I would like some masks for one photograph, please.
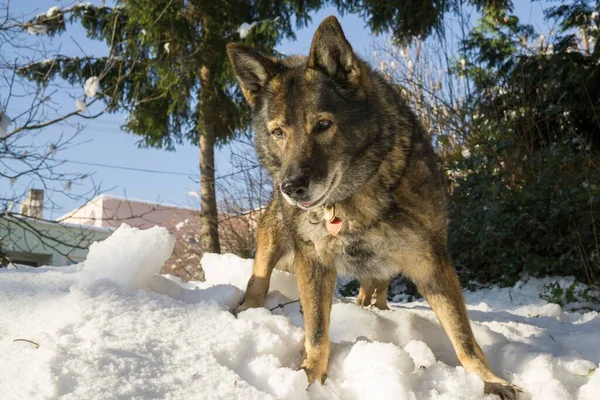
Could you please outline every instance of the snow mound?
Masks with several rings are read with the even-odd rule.
[[[202,267],[205,273],[205,277],[207,282],[212,285],[217,284],[231,284],[242,290],[245,290],[252,271],[253,260],[247,259],[242,259],[232,254],[218,255],[219,254],[205,253],[201,260]],[[271,280],[269,292],[278,292],[289,299],[298,299],[299,297],[295,276],[289,273],[277,270],[274,270]]]
[[[415,397],[411,390],[410,374],[414,368],[414,363],[406,351],[390,343],[370,342],[360,341],[353,345],[342,365],[344,380],[341,385],[341,397],[345,399],[371,399],[376,400],[384,398],[391,393],[394,393],[396,398],[410,399]]]
[[[80,284],[87,287],[99,280],[105,279],[129,288],[144,288],[148,286],[154,274],[159,273],[164,263],[171,255],[175,242],[175,237],[162,227],[154,227],[145,231],[122,224],[112,235],[102,242],[95,242],[91,246],[81,274]]]
[[[330,336],[332,341],[327,382],[309,385],[305,373],[300,369],[304,341],[303,316],[297,303],[285,304],[298,298],[294,276],[275,270],[265,308],[246,310],[236,318],[228,311],[240,302],[253,262],[229,255],[206,254],[202,260],[207,282],[183,282],[171,276],[157,274],[164,260],[171,254],[174,238],[161,228],[139,230],[123,225],[103,242],[93,244],[86,262],[78,266],[0,269],[0,352],[4,369],[0,377],[0,398],[4,400],[31,398],[92,399],[115,398],[256,399],[333,400],[374,399],[495,399],[484,394],[484,382],[460,367],[448,338],[424,300],[392,305],[390,311],[360,308],[336,299],[332,310]],[[539,294],[547,280],[531,280],[511,288],[493,288],[465,294],[474,332],[493,368],[507,380],[524,388],[524,400],[596,400],[600,391],[600,315],[595,311],[568,311],[539,299]]]

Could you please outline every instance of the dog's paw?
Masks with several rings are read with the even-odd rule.
[[[245,306],[243,303],[239,305],[232,310],[231,313],[236,317],[243,311],[244,311],[252,307]]]
[[[510,384],[506,382],[484,382],[484,392],[487,394],[494,394],[499,396],[503,400],[518,400],[518,394],[524,391],[519,386]]]
[[[309,385],[315,382],[319,382],[323,384],[327,378],[326,369],[319,366],[320,363],[310,362],[307,358],[303,363],[300,369],[305,371],[309,384]]]
[[[379,302],[374,305],[377,309],[385,311],[390,309],[387,304],[387,302],[383,301],[384,302]]]
[[[240,305],[239,305],[232,311],[233,315],[237,317],[239,313],[248,309],[253,308],[259,308],[264,307],[264,300],[262,300],[246,296]]]
[[[305,367],[301,367],[301,369],[305,371],[309,384],[309,388],[311,384],[315,382],[319,382],[319,383],[323,384],[327,378],[327,374],[324,372],[318,372],[313,369],[312,369]]]
[[[362,296],[360,295],[356,298],[356,302],[355,304],[360,307],[366,307],[370,305],[366,298],[366,296]]]
[[[370,297],[362,296],[359,295],[356,300],[356,305],[360,307],[364,307],[366,308],[371,306],[372,305],[376,308],[382,310],[390,310],[385,299],[382,301],[377,301],[373,305]]]

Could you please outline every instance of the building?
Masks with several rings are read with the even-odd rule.
[[[103,240],[123,223],[142,229],[146,229],[157,225],[167,228],[176,238],[176,244],[172,255],[165,264],[163,271],[187,280],[202,280],[203,276],[200,261],[202,257],[200,211],[197,209],[109,195],[101,195],[87,202],[80,207],[67,213],[54,221],[43,220],[43,190],[32,190],[28,198],[21,205],[21,213],[0,218],[0,235],[2,252],[7,253],[12,262],[36,266],[47,265],[67,265],[85,260],[89,245],[95,241]],[[252,257],[255,246],[255,232],[262,209],[245,212],[220,214],[219,232],[222,252],[231,252],[244,257]]]
[[[172,274],[186,280],[203,280],[204,276],[200,264],[202,253],[200,242],[200,233],[199,210],[192,208],[182,207],[168,204],[152,202],[110,195],[101,195],[57,219],[62,223],[67,223],[93,227],[114,229],[125,223],[130,226],[145,229],[155,226],[165,227],[171,233],[176,236],[176,243],[172,256],[164,263],[163,272]]]
[[[173,232],[177,225],[187,220],[197,218],[199,212],[197,209],[177,206],[168,204],[152,202],[104,194],[89,201],[77,209],[71,211],[57,219],[60,223],[67,223],[109,228],[117,228],[124,223],[142,229],[146,229],[157,225],[162,226]]]
[[[82,261],[86,258],[89,246],[95,241],[103,240],[111,234],[114,229],[110,227],[90,226],[66,222],[50,221],[43,219],[44,191],[33,189],[21,204],[19,213],[6,213],[0,216],[0,249],[8,258],[10,262],[38,267],[44,265],[61,266],[68,265]]]
[[[170,232],[178,237],[175,253],[180,245],[199,247],[201,234],[200,213],[198,209],[140,200],[110,195],[101,195],[59,218],[59,222],[110,228],[117,228],[123,223],[142,229],[146,229],[157,225],[167,228]],[[222,251],[247,256],[253,254],[254,244],[254,232],[263,209],[257,209],[249,212],[227,213],[219,213],[219,232]]]

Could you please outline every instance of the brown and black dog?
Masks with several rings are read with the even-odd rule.
[[[386,308],[386,293],[390,279],[401,273],[412,280],[429,303],[447,333],[464,368],[485,380],[485,392],[498,394],[505,399],[515,399],[517,388],[499,377],[492,371],[472,332],[459,281],[447,253],[447,233],[448,213],[444,183],[430,137],[396,88],[355,55],[335,16],[323,21],[315,33],[308,57],[268,58],[245,46],[230,43],[228,51],[235,75],[252,110],[253,127],[256,133],[256,150],[260,160],[272,176],[275,188],[273,197],[259,225],[255,263],[243,302],[236,311],[263,306],[273,268],[295,269],[305,321],[305,359],[302,366],[311,382],[325,380],[330,350],[329,327],[336,274],[355,276],[361,280],[358,302],[367,305],[373,301],[378,308]]]

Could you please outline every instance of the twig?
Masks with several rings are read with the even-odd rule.
[[[281,303],[277,305],[277,306],[270,309],[269,310],[269,311],[273,311],[279,308],[283,308],[282,309],[287,305],[289,305],[295,303],[300,302],[299,298],[298,300],[290,301],[285,303]]]
[[[41,346],[37,343],[33,341],[26,339],[14,339],[13,342],[26,342],[34,345],[36,349],[39,349],[40,347]]]

